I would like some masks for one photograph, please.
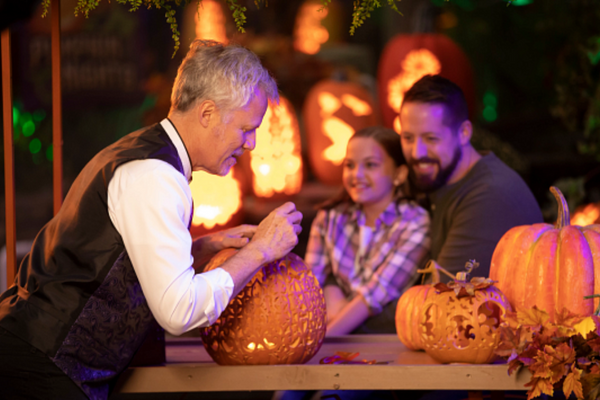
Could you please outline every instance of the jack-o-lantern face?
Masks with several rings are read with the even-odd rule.
[[[213,325],[200,329],[203,344],[209,354],[217,364],[228,365],[301,364],[311,359],[321,347],[326,331],[326,314],[325,303],[322,291],[316,278],[297,255],[289,253],[286,257],[265,265],[238,295],[232,299],[217,321]],[[226,249],[217,254],[208,264],[207,270],[218,267],[238,250]]]
[[[250,164],[253,174],[253,189],[256,196],[263,197],[270,197],[277,193],[283,193],[288,196],[298,193],[301,189],[303,175],[299,127],[293,107],[286,98],[280,97],[279,105],[270,102],[261,125],[256,132],[256,147],[250,154]]]
[[[304,121],[306,126],[309,158],[313,172],[321,182],[328,184],[342,184],[342,162],[345,156],[348,140],[356,131],[366,127],[376,125],[377,121],[371,97],[367,91],[357,84],[349,82],[339,82],[326,80],[319,83],[312,88],[308,94],[304,106]]]
[[[419,325],[421,332],[421,342],[425,352],[437,361],[444,363],[458,362],[473,363],[489,363],[496,357],[495,352],[500,340],[500,335],[498,328],[507,310],[511,310],[510,304],[501,291],[493,286],[489,286],[475,291],[474,296],[467,295],[458,297],[453,290],[442,292],[430,298],[423,308]]]
[[[400,34],[391,39],[384,49],[379,62],[378,79],[379,98],[384,126],[400,131],[400,125],[397,116],[404,97],[404,93],[418,80],[425,75],[430,74],[434,75],[439,74],[457,84],[463,90],[471,115],[474,110],[475,97],[472,68],[465,54],[450,38],[439,34],[430,34],[412,35]]]

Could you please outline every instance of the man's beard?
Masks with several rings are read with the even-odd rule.
[[[456,146],[451,163],[447,167],[442,169],[439,160],[425,157],[418,160],[411,160],[409,163],[409,178],[411,183],[417,191],[428,193],[437,190],[446,184],[450,176],[454,171],[462,157],[462,150],[460,146]],[[432,181],[428,176],[418,176],[415,172],[415,166],[420,162],[427,162],[436,164],[438,168],[438,173]]]

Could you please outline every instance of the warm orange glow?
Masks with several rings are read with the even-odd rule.
[[[327,92],[323,92],[318,95],[318,101],[321,111],[323,132],[333,143],[322,152],[325,159],[336,165],[340,165],[345,157],[346,148],[348,141],[355,131],[350,125],[341,119],[332,115],[344,105],[350,109],[355,116],[366,116],[372,114],[372,108],[368,103],[350,94],[345,94],[341,96],[341,101],[331,93]]]
[[[321,25],[321,21],[327,16],[328,11],[319,2],[307,1],[301,6],[296,19],[296,23],[294,31],[294,47],[297,51],[309,54],[316,54],[320,49],[321,45],[329,40],[329,34],[326,28]]]
[[[579,211],[575,212],[571,219],[571,225],[585,226],[600,222],[600,205],[592,203],[587,205]]]
[[[388,105],[397,112],[399,112],[405,93],[415,82],[425,75],[430,74],[439,74],[441,70],[441,64],[435,55],[426,49],[417,49],[409,52],[401,63],[402,71],[395,77],[388,82]],[[400,124],[399,119],[397,116],[394,121],[394,129],[400,133]]]
[[[216,225],[223,225],[227,223],[236,212],[240,209],[242,202],[242,194],[239,182],[234,177],[232,171],[224,177],[210,174],[200,171],[195,171],[190,186],[194,203],[194,213],[192,224],[196,226],[202,225],[207,229],[211,229]]]
[[[300,136],[297,120],[291,104],[285,99],[281,97],[279,105],[270,103],[261,124],[256,133],[256,148],[250,153],[251,159],[251,168],[253,172],[253,188],[255,195],[262,197],[269,197],[276,193],[283,193],[290,195],[298,193],[301,188],[303,175],[302,166]]]
[[[198,5],[198,9],[195,15],[196,37],[197,39],[208,40],[212,40],[226,44],[228,43],[225,26],[226,20],[221,4],[215,0],[202,0]]]

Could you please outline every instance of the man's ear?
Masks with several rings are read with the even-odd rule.
[[[459,139],[462,146],[469,144],[472,136],[473,131],[473,127],[471,122],[468,120],[466,120],[460,125],[459,130]]]
[[[216,121],[218,111],[215,102],[211,100],[204,100],[198,105],[196,110],[197,114],[198,121],[204,128],[208,128],[211,123]]]
[[[395,187],[403,184],[407,179],[409,171],[408,166],[404,164],[397,168],[397,173],[395,178],[393,182]]]

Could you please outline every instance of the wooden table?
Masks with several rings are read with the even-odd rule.
[[[438,364],[425,353],[408,350],[395,335],[350,335],[326,339],[320,350],[308,363],[301,365],[237,366],[219,366],[211,360],[198,338],[178,338],[168,340],[166,350],[167,363],[163,366],[130,368],[122,374],[116,389],[118,393],[151,393],[225,391],[319,390],[333,389],[350,390],[445,390],[492,391],[525,390],[524,384],[531,378],[527,370],[508,377],[506,364],[473,365],[469,364]],[[363,359],[390,362],[384,365],[324,365],[318,363],[322,358],[334,355],[336,351],[359,352],[358,359]]]

